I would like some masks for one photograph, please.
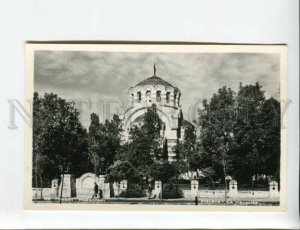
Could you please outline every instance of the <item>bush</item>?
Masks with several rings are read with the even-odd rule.
[[[164,199],[168,199],[181,198],[183,197],[183,193],[179,186],[175,184],[166,184],[163,186],[162,197]]]

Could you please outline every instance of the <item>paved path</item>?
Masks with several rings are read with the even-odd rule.
[[[88,198],[84,199],[72,198],[63,198],[61,203],[90,203],[99,204],[103,203],[110,204],[150,204],[148,205],[154,204],[163,205],[167,204],[174,205],[195,205],[195,200],[186,198],[172,199],[151,199],[149,200],[146,196],[141,198],[120,198],[98,199],[92,199]],[[249,199],[241,198],[236,198],[234,199],[228,198],[228,205],[257,206],[279,206],[279,199],[263,198],[253,198]],[[224,198],[198,198],[198,205],[225,205]],[[58,203],[60,199],[54,199],[50,200],[39,201],[37,202],[50,203]]]

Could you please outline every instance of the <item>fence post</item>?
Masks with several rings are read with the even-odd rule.
[[[58,183],[58,179],[53,179],[51,182],[51,197],[56,198],[58,197],[58,187],[59,189]]]
[[[231,197],[237,197],[238,195],[238,185],[236,181],[235,180],[231,180],[229,183],[229,191],[228,195]]]
[[[110,198],[110,185],[109,183],[105,183],[105,175],[99,175],[99,186],[102,191],[103,195],[104,200],[105,199]]]
[[[154,185],[153,195],[157,196],[155,197],[158,198],[162,198],[162,182],[160,181],[155,181],[155,187]]]
[[[279,183],[275,181],[271,181],[270,183],[269,181],[269,194],[270,198],[275,198],[279,197],[278,184]]]
[[[60,185],[59,191],[61,192],[61,197],[64,198],[69,198],[73,197],[76,192],[75,189],[75,182],[72,174],[63,174],[61,175],[62,179]]]
[[[199,184],[198,180],[192,180],[191,183],[191,196],[194,197],[198,196],[198,192]]]

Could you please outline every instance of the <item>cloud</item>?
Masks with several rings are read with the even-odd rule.
[[[182,53],[123,53],[101,52],[66,51],[35,51],[34,82],[35,91],[42,93],[49,92],[53,92],[67,99],[74,99],[98,101],[114,98],[121,101],[125,105],[127,101],[127,92],[130,87],[153,75],[153,63],[156,62],[157,71],[157,75],[180,89],[182,93],[181,101],[184,115],[188,113],[189,108],[195,101],[210,97],[221,87],[225,85],[233,89],[237,89],[240,81],[244,84],[251,84],[258,82],[262,84],[267,96],[279,97],[279,55],[275,54],[251,53],[201,53],[197,54],[193,53],[188,54]],[[89,122],[89,112],[96,112],[101,115],[103,112],[100,105],[93,107],[86,111],[84,124]]]

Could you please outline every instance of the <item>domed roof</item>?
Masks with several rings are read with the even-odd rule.
[[[154,76],[148,78],[137,84],[136,86],[140,86],[151,85],[160,85],[173,87],[172,85],[159,77],[158,77],[154,75]]]

